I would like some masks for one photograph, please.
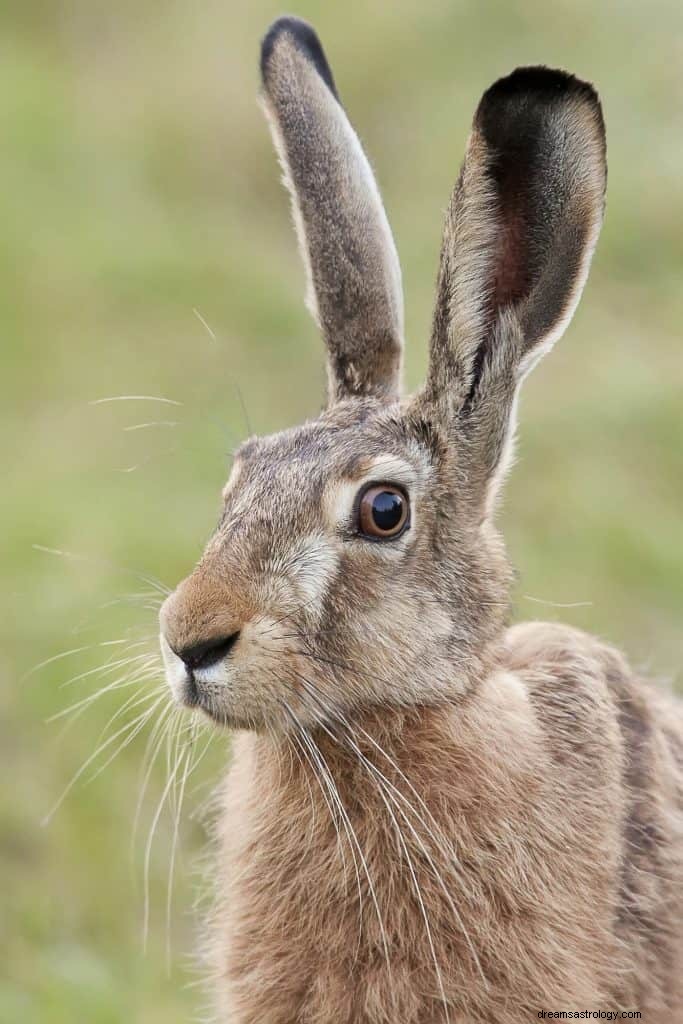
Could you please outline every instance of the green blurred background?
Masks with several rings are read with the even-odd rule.
[[[40,822],[97,742],[124,697],[106,694],[65,732],[44,720],[101,686],[95,675],[62,684],[117,654],[102,643],[156,633],[150,586],[119,566],[173,583],[189,569],[216,520],[230,449],[248,429],[271,432],[317,412],[324,383],[322,347],[302,304],[303,277],[266,127],[256,103],[258,39],[281,7],[271,2],[6,1],[0,13],[0,328],[2,332],[2,435],[6,454],[0,542],[4,586],[0,611],[0,1021],[176,1023],[200,1017],[204,996],[192,983],[194,858],[205,842],[202,825],[191,817],[226,760],[225,740],[219,738],[188,787],[170,930],[172,970],[167,970],[166,893],[173,823],[164,813],[151,855],[150,942],[142,952],[144,843],[166,780],[163,753],[152,775],[135,853],[129,849],[146,739],[142,733],[89,785],[87,771],[46,828]],[[614,639],[653,674],[676,677],[683,650],[682,456],[683,174],[683,10],[678,0],[607,3],[389,2],[331,4],[302,1],[295,12],[314,21],[324,40],[342,95],[376,168],[402,257],[406,291],[409,386],[421,380],[442,217],[478,96],[493,79],[523,62],[557,64],[597,82],[606,112],[610,171],[608,215],[586,294],[568,335],[527,384],[522,405],[519,462],[510,484],[504,518],[512,554],[520,573],[514,616],[562,618]],[[88,404],[113,395],[165,396],[180,406],[138,401]],[[32,667],[61,652],[88,647],[28,675]],[[75,552],[79,560],[46,554],[35,545]]]

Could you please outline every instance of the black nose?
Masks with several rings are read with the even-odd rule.
[[[234,646],[239,636],[239,630],[229,636],[217,637],[187,646],[175,652],[182,660],[190,671],[195,669],[209,667],[225,658]]]

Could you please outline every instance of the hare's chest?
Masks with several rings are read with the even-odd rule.
[[[344,1024],[369,1024],[386,1020],[386,1006],[396,1007],[391,1019],[407,1024],[441,1024],[433,963],[424,931],[423,911],[439,931],[424,868],[407,841],[402,849],[392,819],[353,805],[353,801],[299,777],[302,788],[297,794],[289,777],[286,800],[282,792],[264,793],[240,766],[228,786],[223,825],[222,879],[216,964],[222,977],[226,1019],[232,1024],[292,1024],[293,1020]],[[424,1014],[432,1002],[431,992],[436,994],[434,1013]],[[413,859],[409,870],[406,865],[406,852]]]
[[[345,776],[339,764],[326,780],[305,776],[297,764],[258,765],[251,749],[247,758],[238,759],[227,789],[223,818],[222,889],[217,920],[217,964],[224,1000],[220,1020],[230,1024],[442,1024],[495,1020],[500,1024],[515,1024],[527,1018],[543,993],[546,1005],[599,1005],[601,962],[609,948],[609,906],[602,915],[592,899],[580,900],[576,894],[591,891],[586,879],[558,849],[551,864],[543,854],[551,842],[554,820],[536,819],[542,834],[531,836],[528,815],[514,815],[514,799],[493,801],[486,773],[472,773],[472,793],[456,793],[452,802],[429,800],[429,791],[403,775],[378,776],[373,797]],[[580,933],[587,955],[580,955],[572,937]],[[545,967],[550,947],[555,950],[552,976]],[[500,841],[514,834],[516,842]]]
[[[384,1024],[388,1020],[408,1024],[446,1024],[464,993],[472,994],[479,967],[471,936],[457,906],[459,883],[454,875],[454,860],[446,857],[445,840],[416,797],[390,788],[375,802],[356,802],[351,791],[340,784],[335,790],[288,772],[282,765],[287,790],[265,790],[241,767],[229,785],[225,807],[218,965],[223,982],[225,1020],[233,1024],[290,1024],[294,1021],[323,1024]],[[298,794],[292,785],[296,779],[302,784]]]

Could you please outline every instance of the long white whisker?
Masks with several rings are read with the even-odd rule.
[[[20,682],[23,682],[33,675],[49,665],[74,655],[91,650],[94,645],[84,645],[60,653],[46,659],[34,666],[21,677]]]
[[[173,770],[169,775],[154,815],[146,844],[144,862],[144,907],[143,930],[143,947],[146,953],[149,931],[150,899],[150,877],[151,855],[154,837],[167,798],[175,779],[175,775],[179,767],[177,762]],[[167,721],[172,722],[173,718]]]
[[[300,735],[304,736],[311,748],[317,755],[316,759],[320,765],[321,769],[332,783],[331,793],[333,794],[340,813],[347,826],[359,856],[368,884],[369,890],[379,925],[388,974],[391,976],[391,963],[386,932],[374,884],[369,871],[368,863],[350,819],[324,757],[309,732],[301,730]]]
[[[160,427],[171,428],[178,425],[178,421],[166,420],[159,420],[157,421],[152,421],[142,422],[130,425],[123,428],[123,432],[132,432],[153,427]]]
[[[333,806],[330,806],[325,790],[329,793],[333,805],[338,808],[339,817],[347,838],[353,862],[359,901],[358,922],[358,932],[354,962],[358,955],[362,940],[363,913],[364,901],[355,845],[358,841],[346,814],[335,783],[319,749],[314,745],[311,737],[301,726],[297,726],[297,733],[291,735],[293,739],[299,739],[300,748],[314,775],[329,811],[337,834],[337,842],[341,852],[346,892],[348,893],[346,865],[337,818]],[[380,918],[380,929],[383,923]]]
[[[438,825],[423,800],[392,758],[362,729],[363,733],[388,760],[405,781],[427,813],[437,831],[437,835],[405,797],[362,752],[355,741],[353,729],[348,721],[344,717],[343,725],[347,733],[347,739],[354,752],[364,766],[376,777],[378,785],[382,785],[417,842],[428,862],[467,943],[475,963],[485,984],[486,980],[478,956],[459,912],[432,857],[407,816],[397,802],[395,796],[399,799],[426,829],[428,835],[443,854],[456,864],[459,864],[451,847],[445,843]],[[325,707],[321,697],[311,681],[302,676],[298,676],[306,690],[320,708],[330,717],[330,709]],[[339,743],[338,737],[325,725],[324,721],[319,721],[320,726],[333,741]]]
[[[48,724],[74,714],[75,718],[79,717],[80,713],[89,707],[105,694],[117,689],[123,689],[147,679],[152,679],[158,676],[157,666],[140,666],[133,673],[127,672],[98,690],[54,714],[47,719]]]
[[[487,983],[480,961],[460,914],[433,859],[413,825],[395,798],[392,793],[408,806],[411,811],[421,821],[420,816],[416,814],[415,810],[400,792],[362,752],[350,735],[349,740],[355,753],[384,789],[409,829],[413,837],[418,844],[429,864],[437,883],[441,889],[466,941],[471,954],[484,983]],[[434,834],[428,829],[428,833],[437,844],[437,848],[448,854]]]
[[[99,675],[104,677],[120,668],[134,664],[137,661],[150,656],[148,652],[140,655],[127,657],[114,660],[110,659],[101,664],[79,673],[64,681],[59,684],[59,688],[63,689],[74,684],[90,677]]]
[[[213,341],[217,343],[217,335],[197,308],[193,308],[193,313],[205,329]]]
[[[413,887],[419,906],[436,975],[447,1024],[450,1020],[450,1017],[441,969],[437,957],[431,928],[420,885],[418,881],[413,862],[401,829],[394,814],[390,803],[381,784],[377,781],[376,789],[382,800],[390,817],[407,865]],[[370,762],[361,761],[368,767]],[[373,777],[368,769],[368,774]]]
[[[293,733],[291,738],[298,747],[306,761],[309,765],[318,784],[335,830],[338,848],[343,867],[344,876],[346,880],[346,864],[338,818],[336,813],[328,779],[321,773],[317,771],[314,761],[308,751],[304,740],[298,733]],[[314,817],[308,846],[309,850],[315,834],[315,806],[312,793],[305,768],[302,763],[302,770],[309,787],[309,792]],[[359,883],[359,899],[362,906],[362,894]],[[302,861],[305,853],[302,853]]]
[[[184,796],[188,777],[195,766],[192,762],[192,758],[196,737],[196,723],[193,719],[191,726],[191,734],[179,757],[184,758],[184,762],[173,826],[173,830],[167,888],[166,911],[166,948],[167,970],[170,974],[171,962],[171,923],[173,884],[181,814]]]
[[[536,597],[523,593],[522,598],[528,601],[559,609],[567,609],[588,607],[592,607],[595,602],[589,601],[565,602],[557,602],[550,600]]]
[[[165,597],[171,593],[171,589],[151,575],[134,570],[128,567],[119,565],[109,561],[71,552],[35,543],[31,545],[33,550],[40,552],[65,558],[69,560],[84,562],[88,562],[95,565],[102,565],[131,576],[147,584]]]
[[[296,758],[307,787],[311,809],[311,822],[309,830],[308,844],[302,852],[300,861],[304,861],[311,847],[315,836],[317,815],[313,793],[305,763],[306,761],[315,775],[315,770],[309,758],[306,754],[295,734],[287,737],[290,748]],[[317,784],[320,785],[319,779]]]
[[[123,467],[117,467],[116,471],[122,474],[129,474],[135,472],[140,468],[164,456],[173,454],[178,450],[178,446],[175,445],[160,452],[154,452],[143,458],[138,463]]]
[[[112,762],[135,738],[142,730],[145,726],[163,698],[164,694],[158,695],[157,693],[155,703],[139,717],[137,726],[125,739],[119,748],[111,755],[107,759],[93,774],[87,781],[91,782],[105,770]],[[155,694],[147,694],[138,701],[133,707],[149,701]]]
[[[120,736],[137,724],[137,718],[131,722],[128,722],[98,747],[87,759],[73,776],[59,798],[48,813],[43,819],[42,823],[44,826],[48,824],[74,786],[88,768],[104,750],[109,748]],[[154,709],[153,707],[142,714],[147,717],[153,713]]]
[[[179,407],[183,404],[182,402],[164,397],[145,395],[120,395],[105,397],[89,401],[88,405],[95,406],[114,402],[125,401],[151,401]]]
[[[142,780],[135,811],[131,836],[131,857],[134,851],[144,800],[155,763],[164,741],[167,728],[176,708],[174,704],[169,701],[162,710],[150,733],[142,764]]]
[[[364,737],[388,762],[404,782],[433,826],[437,833],[441,833],[440,843],[445,844],[444,849],[450,859],[460,868],[461,864],[453,848],[442,834],[440,827],[423,798],[396,762],[372,736],[357,723],[357,729]],[[429,831],[433,839],[437,841],[436,837],[431,831],[425,821],[416,814],[418,818]],[[348,721],[345,726],[350,729]]]

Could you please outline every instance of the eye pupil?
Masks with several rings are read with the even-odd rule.
[[[383,532],[388,532],[395,529],[399,524],[403,516],[403,499],[398,493],[387,491],[381,491],[375,495],[372,504],[372,518],[377,529]]]
[[[401,489],[390,484],[377,484],[369,487],[361,492],[358,509],[358,527],[361,534],[370,539],[388,540],[400,536],[409,524],[409,505],[407,496]]]

